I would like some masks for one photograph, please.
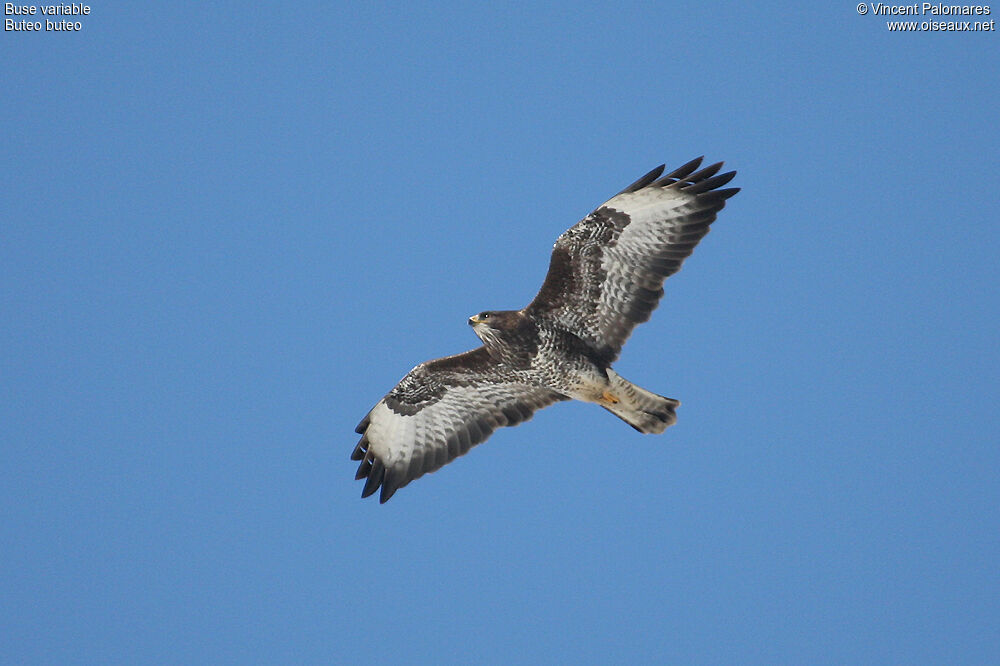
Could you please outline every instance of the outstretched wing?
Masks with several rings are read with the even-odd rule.
[[[735,176],[735,171],[716,175],[722,166],[721,162],[699,170],[702,158],[698,158],[661,177],[664,167],[658,167],[634,183],[561,235],[555,243],[548,272],[539,293],[524,311],[540,318],[547,318],[588,341],[608,363],[616,359],[624,343],[636,325],[648,320],[663,294],[662,286],[665,279],[676,272],[708,230],[727,199],[738,192],[739,188],[719,189]]]
[[[549,389],[529,386],[517,381],[512,372],[493,361],[484,346],[468,352],[424,363],[415,368],[368,413],[355,430],[362,435],[351,457],[361,462],[355,479],[367,478],[362,494],[366,498],[381,486],[380,503],[386,502],[396,490],[426,473],[434,471],[488,438],[497,427],[515,425],[530,418],[535,410],[568,398]]]

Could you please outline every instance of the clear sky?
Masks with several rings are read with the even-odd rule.
[[[0,177],[0,663],[984,663],[1000,661],[999,319],[1000,43],[997,32],[890,32],[883,17],[849,3],[558,3],[519,7],[473,3],[140,3],[92,1],[78,32],[2,33]],[[642,436],[594,405],[559,403],[398,492],[385,506],[359,497],[352,429],[376,401],[416,363],[479,345],[465,321],[475,311],[523,307],[541,284],[553,239],[596,206],[657,164],[676,166],[700,154],[738,170],[738,193],[667,290],[661,306],[630,340],[615,368],[642,386],[682,401],[678,424],[660,436]]]

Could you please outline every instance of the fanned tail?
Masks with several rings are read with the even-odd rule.
[[[659,434],[676,422],[675,409],[680,406],[680,401],[658,395],[640,387],[619,376],[612,370],[608,369],[607,374],[611,383],[611,393],[620,401],[614,404],[601,404],[608,410],[637,430],[645,434]]]

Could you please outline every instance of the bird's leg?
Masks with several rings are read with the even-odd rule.
[[[619,403],[619,399],[613,394],[609,390],[605,390],[601,397],[601,402],[606,402],[611,404],[615,404]]]

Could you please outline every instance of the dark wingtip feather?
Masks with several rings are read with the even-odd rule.
[[[360,439],[351,455],[351,460],[362,460],[367,452],[369,442],[365,433]]]
[[[359,480],[368,476],[372,468],[373,455],[366,455],[359,466],[356,475],[355,480]]]
[[[356,426],[355,431],[357,434],[361,434],[365,431],[368,426],[370,422],[370,416],[365,416],[363,420]]]
[[[692,160],[686,164],[678,167],[659,180],[652,184],[656,187],[681,187],[686,183],[691,182],[703,176],[707,178],[717,171],[722,167],[722,162],[706,167],[697,173],[693,173],[701,164],[704,156]]]
[[[704,168],[690,175],[687,179],[692,182],[696,182],[707,179],[710,177],[715,175],[722,167],[724,163],[720,161]]]
[[[736,175],[736,171],[731,171],[699,181],[687,187],[681,188],[686,192],[692,194],[697,194],[713,190],[726,184],[732,180]]]
[[[386,470],[383,480],[379,499],[379,503],[383,504],[388,501],[400,486],[399,482],[402,477],[400,474],[392,472],[394,470]]]
[[[727,199],[733,196],[741,190],[741,188],[728,188],[716,190],[712,192],[713,195],[718,197],[721,199]]]
[[[658,178],[665,168],[665,165],[661,164],[627,187],[622,190],[619,194],[629,193],[634,192],[647,186]]]
[[[664,177],[664,180],[668,178],[675,179],[682,179],[686,178],[698,168],[703,160],[705,156],[700,156],[675,169]]]
[[[362,499],[372,495],[378,489],[382,482],[385,474],[385,468],[381,461],[375,458],[372,463],[371,469],[368,474],[368,478],[362,492]]]

